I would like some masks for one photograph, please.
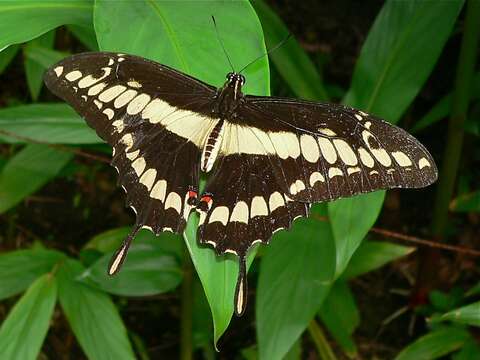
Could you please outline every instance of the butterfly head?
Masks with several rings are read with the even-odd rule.
[[[244,85],[246,81],[244,76],[241,74],[233,72],[231,72],[227,74],[226,79],[227,77],[227,81],[226,85],[236,88],[235,87],[243,86]]]

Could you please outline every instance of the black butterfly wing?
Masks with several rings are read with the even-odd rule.
[[[274,233],[282,229],[288,229],[297,217],[308,216],[310,204],[293,200],[285,193],[276,180],[269,159],[261,156],[238,153],[217,159],[219,163],[205,190],[207,201],[201,201],[198,209],[200,213],[200,219],[198,231],[198,238],[200,242],[212,245],[218,254],[230,253],[239,256],[240,268],[235,297],[235,314],[240,315],[245,311],[247,290],[245,258],[250,247],[259,242],[267,243]],[[226,134],[226,141],[237,141],[230,137]]]
[[[247,103],[239,112],[244,119],[261,119],[257,137],[264,147],[263,156],[269,158],[280,185],[292,199],[308,202],[326,201],[382,189],[387,189],[399,187],[410,188],[426,187],[437,179],[437,169],[431,156],[422,144],[412,136],[400,128],[359,110],[336,104],[326,104],[275,98],[247,96]]]
[[[136,225],[112,265],[111,272],[115,272],[123,260],[130,241],[141,227],[149,228],[157,234],[165,230],[182,233],[196,196],[198,182],[201,145],[216,120],[209,117],[215,88],[160,64],[135,56],[112,53],[87,53],[72,56],[51,67],[45,75],[45,82],[51,91],[69,103],[103,139],[114,147],[112,164],[119,173],[119,183],[127,193],[127,204],[135,210],[137,218]]]

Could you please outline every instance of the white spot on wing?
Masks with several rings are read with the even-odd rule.
[[[115,132],[119,133],[123,132],[124,128],[124,124],[123,120],[117,120],[112,123],[113,128],[114,126]]]
[[[324,176],[321,173],[317,172],[313,172],[310,176],[309,181],[311,187],[312,185],[312,187],[318,182],[325,182]]]
[[[347,170],[347,174],[349,175],[360,172],[362,170],[358,167],[348,167]]]
[[[329,178],[332,178],[336,176],[343,176],[343,173],[339,168],[335,167],[330,167],[328,173]]]
[[[403,167],[407,167],[412,165],[412,161],[410,159],[404,152],[400,151],[396,151],[391,153],[393,157],[398,164]]]
[[[272,212],[276,209],[285,205],[285,202],[282,195],[278,192],[275,192],[270,195],[269,202],[270,211]]]
[[[308,162],[314,163],[318,161],[320,153],[319,152],[319,148],[316,140],[312,136],[304,134],[305,135],[301,135],[300,140],[301,148],[303,156]]]
[[[138,157],[131,165],[132,167],[135,171],[138,177],[139,176],[144,172],[146,166],[146,162],[144,158],[142,157]]]
[[[182,207],[181,197],[175,192],[170,192],[165,202],[165,210],[172,208],[176,210],[179,215],[181,212],[181,205]]]
[[[140,152],[140,150],[137,150],[133,152],[128,152],[126,153],[126,157],[132,161],[136,159],[138,156]]]
[[[129,89],[123,93],[115,99],[114,103],[114,107],[116,108],[120,108],[124,106],[136,96],[137,92],[136,90]]]
[[[89,96],[93,96],[98,94],[105,88],[107,84],[105,83],[100,83],[94,86],[89,89],[87,95]]]
[[[78,85],[80,88],[84,88],[89,87],[98,82],[104,79],[108,76],[109,76],[111,72],[111,68],[107,67],[102,68],[102,69],[104,73],[99,78],[95,78],[91,75],[88,75],[79,81]],[[96,95],[99,91],[95,93],[90,93],[91,88],[88,93],[89,96]],[[96,90],[92,91],[95,92]]]
[[[224,206],[219,206],[214,208],[211,214],[209,219],[209,223],[212,223],[216,221],[221,222],[224,226],[228,224],[229,211],[228,207]]]
[[[333,145],[330,140],[320,137],[319,136],[318,141],[322,155],[328,163],[333,164],[337,161],[337,154]]]
[[[147,94],[143,93],[136,97],[131,101],[130,102],[127,107],[127,113],[131,115],[135,115],[141,112],[146,106],[150,101],[151,97]]]
[[[328,128],[320,128],[318,129],[319,133],[320,133],[327,136],[336,136],[336,133],[332,130]]]
[[[361,162],[366,166],[370,168],[372,168],[374,165],[374,160],[368,152],[364,148],[360,147],[358,150]]]
[[[72,82],[77,80],[82,77],[82,73],[79,71],[77,69],[66,74],[65,77],[68,81]]]
[[[358,160],[353,150],[349,144],[345,141],[341,139],[335,139],[334,138],[333,143],[341,159],[346,165],[353,166],[357,164]]]
[[[105,90],[99,95],[98,99],[103,102],[109,102],[111,101],[118,96],[127,89],[126,88],[126,87],[122,85],[115,85]]]
[[[248,206],[245,201],[239,201],[235,206],[232,212],[230,221],[234,221],[241,222],[248,224],[249,215]]]
[[[137,81],[135,80],[131,80],[127,82],[127,85],[134,88],[140,88],[143,86]]]
[[[419,160],[418,165],[419,169],[423,169],[425,167],[431,167],[431,165],[429,161],[424,157],[423,157]]]
[[[112,109],[108,108],[103,111],[103,112],[108,118],[110,121],[114,116],[114,111]]]
[[[268,215],[268,211],[267,204],[263,197],[261,196],[255,196],[252,200],[250,217],[252,218],[256,216],[266,216]]]
[[[63,68],[64,70],[63,66],[59,66],[55,68],[54,69],[55,74],[56,72],[57,77],[61,76],[62,72],[63,74]]]
[[[125,134],[120,140],[120,142],[124,144],[126,146],[125,150],[126,152],[133,146],[134,140],[132,135],[130,134]]]
[[[150,191],[152,187],[156,177],[157,172],[155,169],[151,168],[144,172],[139,181],[144,185],[147,187],[148,191]]]
[[[157,199],[163,202],[165,202],[164,201],[166,194],[166,190],[167,184],[166,180],[159,180],[154,186],[150,194],[150,197]]]

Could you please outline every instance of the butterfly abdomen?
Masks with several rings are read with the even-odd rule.
[[[209,134],[202,153],[201,160],[201,170],[205,172],[209,172],[212,168],[215,161],[218,155],[223,138],[224,128],[224,120],[219,120]]]

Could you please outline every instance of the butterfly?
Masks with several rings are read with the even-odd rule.
[[[328,201],[381,189],[426,187],[437,179],[437,169],[433,159],[423,145],[402,129],[364,112],[342,105],[273,97],[252,96],[241,93],[246,78],[241,73],[229,72],[223,87],[217,88],[169,67],[141,57],[119,53],[95,52],[73,55],[52,66],[45,74],[45,83],[52,92],[70,104],[102,138],[113,147],[112,164],[119,173],[119,183],[127,193],[127,204],[136,212],[136,223],[113,257],[108,270],[111,275],[119,271],[133,238],[140,229],[145,228],[157,234],[166,231],[182,234],[192,210],[199,212],[198,238],[200,243],[212,245],[218,254],[230,253],[239,257],[239,274],[235,291],[234,310],[240,316],[245,310],[247,293],[246,256],[250,248],[257,243],[267,244],[276,231],[290,228],[295,219],[308,216],[311,203]],[[209,175],[205,189],[199,193],[199,181],[201,172]]]

